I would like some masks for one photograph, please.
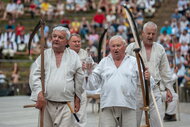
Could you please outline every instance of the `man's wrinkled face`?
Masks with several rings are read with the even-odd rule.
[[[52,33],[52,48],[54,49],[58,49],[59,50],[64,49],[67,44],[66,33],[65,31],[54,30]]]
[[[113,58],[116,59],[120,59],[125,53],[125,46],[121,39],[119,38],[113,40],[109,43],[110,51],[111,53]]]
[[[78,53],[81,47],[81,38],[77,36],[72,36],[70,39],[69,44],[70,48]]]
[[[143,32],[142,34],[143,42],[146,44],[151,44],[155,41],[156,37],[156,35],[157,29],[155,27],[151,26],[147,26]]]

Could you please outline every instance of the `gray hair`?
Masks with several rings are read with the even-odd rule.
[[[124,46],[127,46],[127,42],[126,41],[122,36],[118,35],[115,35],[111,37],[109,41],[109,45],[110,43],[110,42],[117,39],[121,39],[122,43],[123,41]]]
[[[53,31],[57,30],[58,31],[62,31],[66,32],[66,39],[69,40],[70,38],[70,33],[69,29],[60,25],[59,25],[55,27],[54,26]]]
[[[74,36],[79,37],[77,38],[81,38],[81,36],[79,34],[75,33],[74,33],[70,35],[70,38]]]
[[[145,32],[145,29],[149,26],[154,27],[157,31],[157,26],[154,22],[150,21],[146,23],[145,23],[143,27],[143,31]]]

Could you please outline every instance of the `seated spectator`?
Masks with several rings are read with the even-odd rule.
[[[189,35],[190,35],[190,23],[188,23],[185,29],[186,29]]]
[[[46,24],[44,28],[44,35],[46,41],[49,35],[50,30],[48,25]]]
[[[6,7],[6,9],[4,13],[3,19],[6,20],[7,19],[7,15],[10,15],[14,20],[15,18],[17,9],[16,11],[17,8],[16,5],[17,4],[12,1],[14,0],[10,0]]]
[[[40,7],[40,11],[43,17],[48,16],[48,20],[51,20],[53,16],[53,12],[54,8],[49,2],[46,1],[48,0],[43,0],[45,1],[41,3]]]
[[[78,33],[80,28],[80,23],[77,18],[74,18],[74,21],[71,22],[70,27],[70,32],[73,33]]]
[[[144,18],[143,12],[142,11],[138,11],[140,12],[137,12],[136,19],[137,26],[138,28],[141,27],[140,30],[142,30]]]
[[[185,68],[183,64],[178,64],[180,63],[177,64],[178,70],[177,74],[178,78],[178,84],[181,86],[183,82],[182,82],[184,78],[185,72],[186,72]]]
[[[15,26],[13,22],[15,21],[11,20],[8,20],[8,24],[6,24],[5,29],[6,30],[10,29],[14,30],[15,28]]]
[[[17,49],[17,45],[15,41],[15,34],[13,29],[9,28],[9,30],[8,28],[4,35],[4,47],[2,52],[4,57],[8,59],[10,58],[11,60],[13,58],[15,53],[16,53]]]
[[[186,10],[185,15],[185,16],[190,23],[190,10]]]
[[[117,35],[123,36],[122,37],[123,39],[127,41],[128,38],[124,28],[122,27],[118,27],[118,30]]]
[[[25,34],[25,31],[21,31],[21,34],[16,36],[17,49],[18,53],[20,50],[21,52],[26,51],[26,49],[28,44],[29,38],[28,34]]]
[[[189,48],[188,53],[186,57],[187,63],[185,66],[186,66],[186,71],[184,77],[186,84],[187,82],[186,86],[187,84],[190,88],[190,50]]]
[[[176,9],[175,8],[174,13],[173,12],[171,16],[172,20],[173,18],[177,20],[178,22],[182,16],[178,11],[178,9]]]
[[[93,16],[93,21],[95,22],[94,25],[98,27],[102,27],[102,26],[106,19],[104,13],[103,14],[101,10],[96,11],[98,12]]]
[[[47,39],[46,43],[46,47],[49,48],[53,47],[52,46],[52,40],[50,35]]]
[[[87,11],[87,1],[85,0],[75,0],[76,9],[77,13],[79,11],[85,11],[83,12]]]
[[[172,40],[171,39],[170,35],[167,34],[167,31],[163,31],[163,33],[159,35],[158,40],[159,43],[161,39],[162,40],[165,42],[168,40]]]
[[[12,73],[11,78],[13,85],[14,85],[18,84],[20,79],[19,68],[17,63],[14,63],[13,69]]]
[[[75,0],[66,0],[66,10],[69,11],[74,11],[75,7]]]
[[[144,13],[145,6],[145,2],[142,0],[137,0],[137,8],[138,10],[142,10]]]
[[[156,10],[154,6],[155,4],[155,0],[151,0],[149,1],[144,1],[145,3],[145,10],[144,11],[145,15],[144,13],[145,17],[151,18],[152,17],[153,17]]]
[[[127,29],[128,30],[127,26],[125,24],[125,20],[121,20],[120,23],[117,28],[119,31],[119,29],[123,29],[123,31],[127,34],[128,33]]]
[[[178,81],[179,85],[181,85],[185,74],[185,66],[184,65],[188,62],[184,59],[183,55],[182,57],[180,52],[177,52],[176,63],[176,64],[178,68],[177,77],[178,75]]]
[[[38,11],[37,9],[37,5],[33,2],[35,1],[32,1],[29,7],[29,11],[32,19],[33,18],[34,18]]]
[[[172,28],[167,20],[166,22],[165,20],[164,25],[165,26],[161,27],[160,34],[164,34],[163,33],[165,30],[166,32],[169,36],[172,32]]]
[[[109,11],[106,16],[106,21],[110,23],[112,23],[115,19],[116,21],[116,15],[111,11]]]
[[[5,82],[6,84],[6,76],[3,72],[3,71],[0,70],[0,85],[4,84]]]
[[[182,16],[179,22],[180,22],[180,32],[182,33],[186,27],[189,23],[189,22],[185,16]]]
[[[172,17],[170,26],[173,28],[177,25],[178,21],[177,23],[177,19],[173,18]]]
[[[69,26],[71,22],[70,20],[64,17],[63,17],[61,21],[61,24],[63,24],[63,26],[69,28]]]
[[[92,30],[88,36],[88,41],[92,43],[94,46],[94,42],[95,44],[99,39],[99,35],[94,31],[96,30]],[[90,43],[89,42],[89,44],[90,44]]]
[[[80,25],[81,23],[80,27],[79,32],[82,38],[83,39],[87,39],[87,35],[91,30],[90,23],[89,25],[88,19],[87,21],[85,17],[83,17],[81,22]]]
[[[0,13],[4,13],[5,9],[5,5],[3,1],[0,1]]]
[[[109,6],[110,2],[109,4],[108,0],[100,0],[98,3],[98,5],[97,10],[101,10],[102,12],[107,13],[109,12]]]
[[[187,43],[181,43],[181,56],[182,54],[185,58],[187,54],[189,48]]]
[[[58,17],[62,17],[63,16],[65,12],[64,11],[64,2],[63,4],[62,0],[58,0],[58,2],[56,6],[55,12],[55,16]]]
[[[188,34],[186,29],[184,29],[182,34],[180,35],[179,42],[181,43],[190,44],[190,35]]]
[[[33,0],[24,0],[24,3],[29,3]]]
[[[177,22],[177,25],[173,25],[172,28],[172,34],[178,37],[179,37],[181,33],[180,28],[181,30],[180,25],[180,24],[181,23]]]
[[[172,38],[172,39],[174,46],[176,52],[179,52],[181,48],[181,43],[179,43],[179,38],[178,40],[177,36],[173,35]]]
[[[16,18],[20,17],[24,15],[24,6],[22,2],[20,1],[22,0],[17,0],[16,9]]]
[[[96,9],[96,5],[95,0],[87,0],[87,7],[88,9],[86,10],[95,10]]]
[[[121,9],[120,0],[108,0],[110,1],[111,11],[114,13],[120,14],[121,13]]]
[[[39,8],[42,1],[43,0],[31,0],[33,1],[36,6],[37,4],[38,9]],[[30,1],[30,3],[31,3],[31,2]]]
[[[165,40],[161,38],[159,41],[160,44],[164,47],[167,57],[170,57],[171,55],[171,47],[169,41],[170,43],[170,40],[166,40],[165,42]]]
[[[183,14],[184,10],[187,8],[187,1],[185,0],[178,0],[177,6],[178,8],[179,13]]]
[[[25,28],[20,21],[17,25],[16,30],[15,28],[16,36],[22,35],[21,34],[21,32],[25,30]]]

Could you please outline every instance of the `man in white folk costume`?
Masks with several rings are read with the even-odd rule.
[[[45,50],[44,54],[45,62],[44,60],[45,76],[45,90],[44,97],[42,91],[41,82],[40,67],[41,69],[40,62],[41,56],[39,56],[33,64],[31,68],[30,77],[30,86],[32,91],[31,98],[32,100],[36,101],[36,108],[41,109],[45,106],[44,113],[44,127],[74,127],[73,122],[75,120],[72,116],[72,114],[66,102],[73,102],[75,94],[81,101],[81,96],[83,92],[83,88],[82,87],[84,78],[82,69],[82,65],[79,57],[76,52],[66,47],[70,38],[70,33],[68,29],[59,25],[53,28],[52,37],[52,48]],[[80,109],[76,109],[79,106],[75,106],[75,112]]]
[[[118,126],[123,127],[136,127],[136,102],[137,86],[139,83],[138,67],[137,66],[136,58],[127,54],[125,54],[126,45],[126,41],[120,36],[119,35],[115,35],[109,40],[109,44],[110,52],[111,52],[107,57],[103,58],[100,62],[91,73],[88,78],[88,81],[85,87],[87,89],[92,90],[97,89],[101,86],[100,99],[100,105],[101,109],[100,116],[100,126],[103,127],[114,127]],[[149,80],[150,79],[150,75],[147,69],[145,72],[145,79]],[[83,64],[83,67],[88,69],[91,70],[91,66],[86,66],[86,64]],[[151,87],[155,86],[154,85],[154,81],[151,77]]]

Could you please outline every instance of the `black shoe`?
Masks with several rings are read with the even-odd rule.
[[[172,121],[178,121],[176,119],[176,115],[174,114],[175,115],[171,115],[165,114],[164,119],[164,121],[169,121],[167,122]]]

